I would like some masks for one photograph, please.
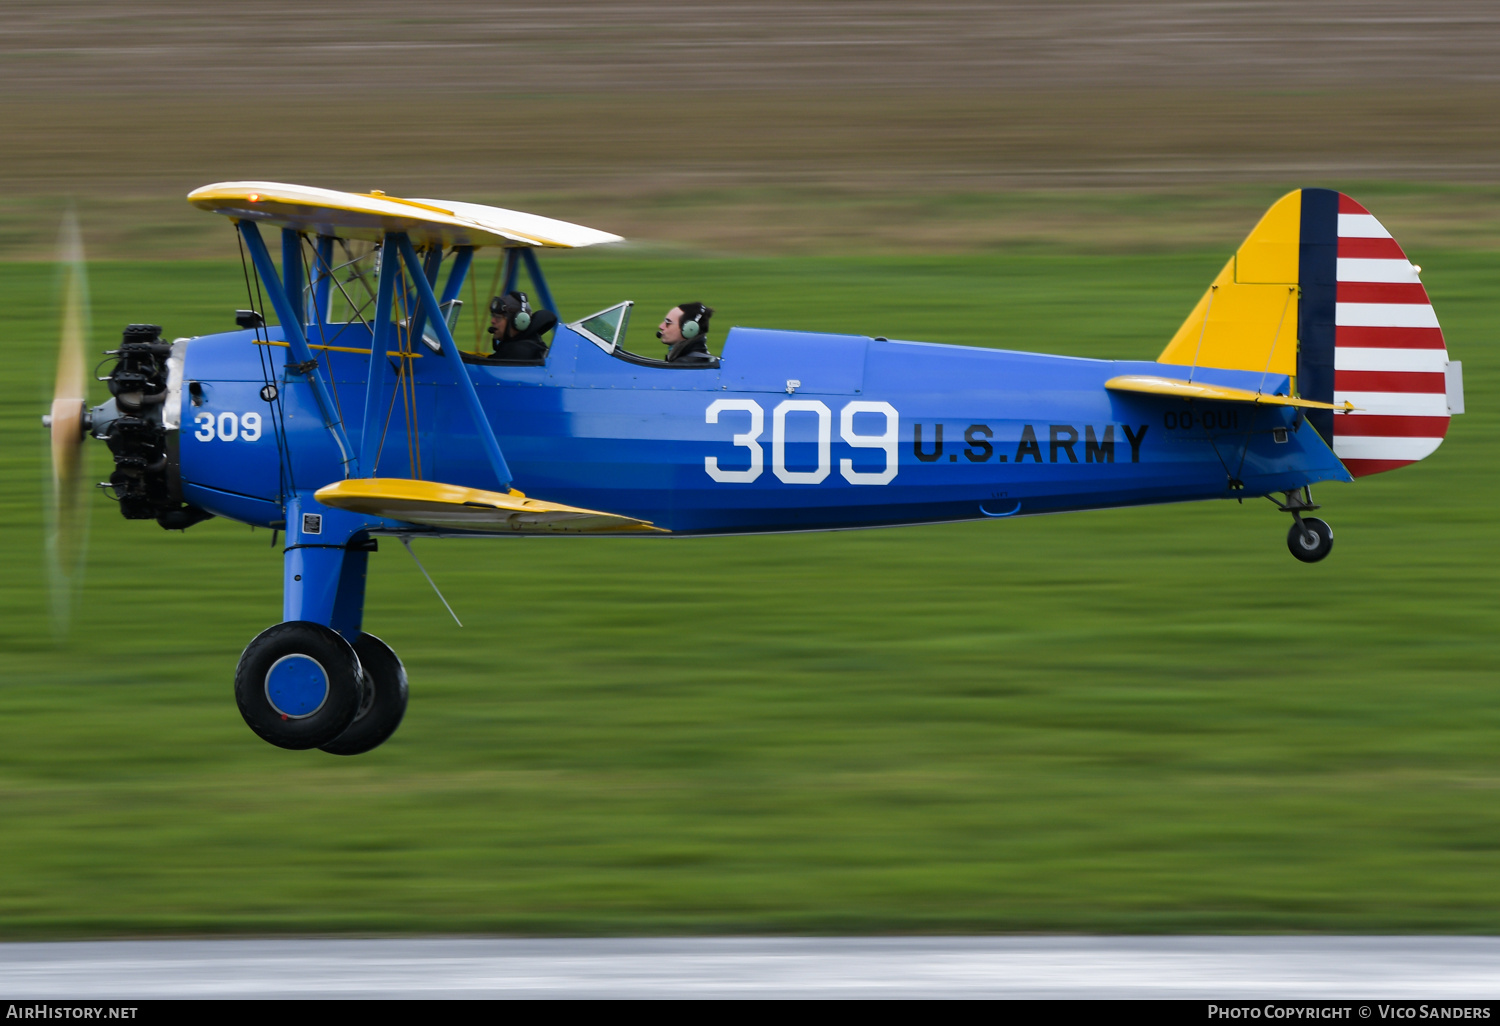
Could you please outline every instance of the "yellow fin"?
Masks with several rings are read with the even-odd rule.
[[[1294,396],[1272,395],[1226,386],[1168,378],[1152,375],[1121,375],[1104,382],[1107,390],[1173,396],[1180,398],[1286,406],[1347,412],[1358,409],[1348,402],[1339,405],[1303,399]]]
[[[357,478],[338,481],[316,491],[315,498],[324,505],[433,527],[489,533],[568,534],[669,533],[640,519],[533,499],[513,490],[508,494],[422,480],[378,478]]]
[[[1216,278],[1156,361],[1160,363],[1256,371],[1284,375],[1295,375],[1297,363],[1298,293],[1301,221],[1301,190],[1296,190],[1273,204]]]

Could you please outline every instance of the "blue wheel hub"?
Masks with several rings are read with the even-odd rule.
[[[307,655],[293,654],[278,659],[266,674],[265,690],[268,701],[276,712],[289,719],[303,718],[317,712],[323,705],[328,695],[329,685],[327,672],[318,661]]]

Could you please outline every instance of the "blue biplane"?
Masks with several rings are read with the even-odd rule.
[[[116,463],[109,484],[124,515],[179,530],[214,515],[284,532],[284,617],[245,648],[234,679],[238,707],[254,733],[280,747],[356,755],[380,745],[399,726],[408,698],[402,662],[362,625],[367,559],[381,537],[565,534],[668,536],[814,531],[988,519],[1179,501],[1267,497],[1293,518],[1287,544],[1299,560],[1321,560],[1333,544],[1309,486],[1392,469],[1431,454],[1462,407],[1462,385],[1415,267],[1375,217],[1348,197],[1325,189],[1297,190],[1276,203],[1234,254],[1156,362],[1104,361],[871,337],[734,327],[716,359],[674,365],[625,350],[630,302],[557,326],[545,359],[507,362],[461,348],[452,331],[478,248],[499,246],[506,293],[524,268],[541,306],[557,314],[535,251],[617,242],[618,236],[532,215],[466,203],[339,192],[256,181],[199,188],[189,202],[232,219],[240,241],[250,302],[234,331],[166,342],[155,324],[128,326],[107,379],[111,399],[87,409],[76,325],[66,336],[50,423],[59,496],[70,494],[87,434],[107,442]],[[279,268],[262,229],[279,229]]]

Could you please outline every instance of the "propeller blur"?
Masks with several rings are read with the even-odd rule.
[[[84,454],[82,448],[87,430],[87,394],[83,347],[88,328],[88,297],[86,267],[76,215],[70,210],[63,219],[60,235],[59,272],[62,300],[57,364],[51,408],[45,422],[50,431],[51,483],[46,521],[48,578],[55,634],[65,634],[84,568],[89,510],[84,481]]]

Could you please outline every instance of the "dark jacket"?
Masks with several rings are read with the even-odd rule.
[[[555,327],[558,318],[549,311],[542,310],[534,313],[527,329],[504,338],[496,337],[493,343],[493,359],[542,361],[547,354],[548,346],[541,336]]]
[[[681,362],[686,363],[710,361],[714,359],[713,355],[708,351],[706,339],[700,337],[690,340],[684,340],[672,345],[665,356],[666,362]]]

